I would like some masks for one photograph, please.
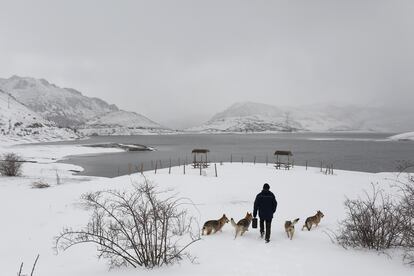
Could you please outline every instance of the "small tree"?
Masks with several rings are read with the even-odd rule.
[[[92,215],[86,227],[80,230],[64,229],[56,239],[56,249],[66,250],[75,245],[87,243],[97,244],[98,257],[107,258],[111,267],[127,266],[152,268],[169,264],[180,260],[185,256],[189,256],[185,251],[187,247],[200,239],[198,230],[196,236],[192,234],[192,227],[195,222],[194,218],[188,218],[187,211],[179,208],[190,202],[172,196],[168,197],[164,193],[165,199],[160,199],[161,193],[157,191],[155,186],[146,181],[136,187],[130,192],[108,191],[101,191],[83,195],[82,200],[92,211]],[[184,232],[176,231],[181,228]]]
[[[19,176],[21,173],[22,160],[21,159],[17,154],[13,153],[7,153],[9,154],[5,154],[0,162],[0,172],[2,175],[9,176]]]

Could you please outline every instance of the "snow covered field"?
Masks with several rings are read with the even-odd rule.
[[[189,248],[189,252],[198,258],[196,265],[184,260],[181,264],[150,271],[128,268],[109,270],[105,260],[97,260],[95,247],[91,245],[81,245],[55,255],[53,239],[66,225],[76,228],[86,225],[89,214],[80,204],[80,195],[86,192],[107,189],[129,189],[133,183],[143,182],[143,177],[138,174],[112,178],[88,177],[72,175],[69,170],[81,170],[77,166],[53,162],[69,154],[95,153],[116,150],[111,149],[88,148],[77,146],[16,146],[12,149],[0,148],[0,152],[12,151],[42,163],[24,163],[23,176],[14,178],[0,177],[0,209],[2,222],[0,240],[0,275],[16,275],[22,260],[25,265],[23,271],[28,273],[36,255],[40,254],[35,276],[97,275],[123,275],[127,276],[140,274],[155,275],[299,275],[412,275],[413,269],[402,264],[399,252],[387,252],[394,258],[363,250],[346,250],[332,243],[324,231],[336,229],[338,221],[344,217],[343,202],[346,196],[354,198],[370,187],[371,182],[379,183],[389,190],[390,180],[396,176],[391,173],[375,174],[335,170],[335,175],[331,176],[320,173],[318,168],[297,167],[289,171],[276,171],[272,166],[263,164],[238,163],[218,165],[218,177],[214,177],[214,168],[207,169],[204,176],[200,176],[198,170],[187,168],[185,176],[182,167],[174,167],[169,175],[168,169],[145,173],[146,177],[162,188],[173,188],[183,197],[190,197],[200,211],[194,213],[202,225],[208,219],[218,219],[223,213],[238,220],[248,211],[252,210],[253,200],[265,182],[269,183],[278,201],[278,208],[272,226],[271,242],[267,245],[261,240],[257,229],[252,229],[242,237],[235,240],[232,225],[226,224],[222,233],[206,237]],[[305,218],[320,209],[325,215],[319,227],[311,232],[300,230]],[[283,226],[285,220],[289,219],[300,218],[293,241],[287,239]],[[40,179],[53,186],[46,189],[31,189],[32,182]],[[62,184],[57,185],[57,173]]]

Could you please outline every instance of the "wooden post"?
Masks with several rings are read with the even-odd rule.
[[[232,163],[232,155],[231,153],[230,159],[230,163]]]
[[[183,166],[183,170],[184,176],[186,173],[185,169],[186,165],[186,162]]]
[[[171,174],[171,157],[169,160],[169,174]]]
[[[156,160],[155,165],[155,175],[157,172],[158,162]]]
[[[241,162],[243,165],[243,155],[241,158]]]
[[[305,163],[306,169],[307,171],[308,168],[308,163],[307,159]]]
[[[141,163],[141,173],[143,176],[143,170],[144,166],[143,168],[143,163]]]
[[[215,170],[215,176],[218,177],[217,172],[217,168],[216,163],[214,164]]]
[[[254,156],[254,166],[256,163],[256,156]]]
[[[268,166],[268,155],[266,155],[266,166]]]
[[[129,162],[128,167],[128,174],[130,175],[132,170],[132,166]]]
[[[323,163],[321,160],[320,165],[320,172],[323,172],[323,167],[322,169],[323,165]]]
[[[202,168],[201,163],[199,167],[200,173],[200,177],[202,174]]]

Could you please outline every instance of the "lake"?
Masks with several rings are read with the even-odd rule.
[[[370,172],[396,171],[399,163],[403,161],[414,161],[414,142],[404,141],[390,141],[385,139],[393,133],[278,133],[274,134],[188,134],[164,135],[112,136],[91,137],[87,140],[80,140],[46,144],[93,144],[114,142],[127,144],[132,143],[154,147],[157,151],[133,152],[126,152],[90,155],[70,156],[62,162],[78,165],[84,168],[82,175],[92,175],[110,177],[126,174],[131,170],[136,172],[143,163],[144,170],[152,170],[156,160],[161,160],[163,167],[168,167],[171,159],[172,166],[192,161],[191,151],[195,148],[206,148],[210,150],[209,160],[213,162],[229,162],[231,158],[233,162],[250,162],[254,161],[264,163],[268,158],[269,162],[273,162],[273,154],[275,150],[289,150],[293,152],[295,165],[305,165],[306,161],[310,166],[319,167],[321,161],[325,164],[333,164],[335,169],[339,169]]]

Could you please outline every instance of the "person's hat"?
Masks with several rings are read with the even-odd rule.
[[[270,185],[267,183],[266,182],[263,186],[263,190],[269,190],[270,189]]]

